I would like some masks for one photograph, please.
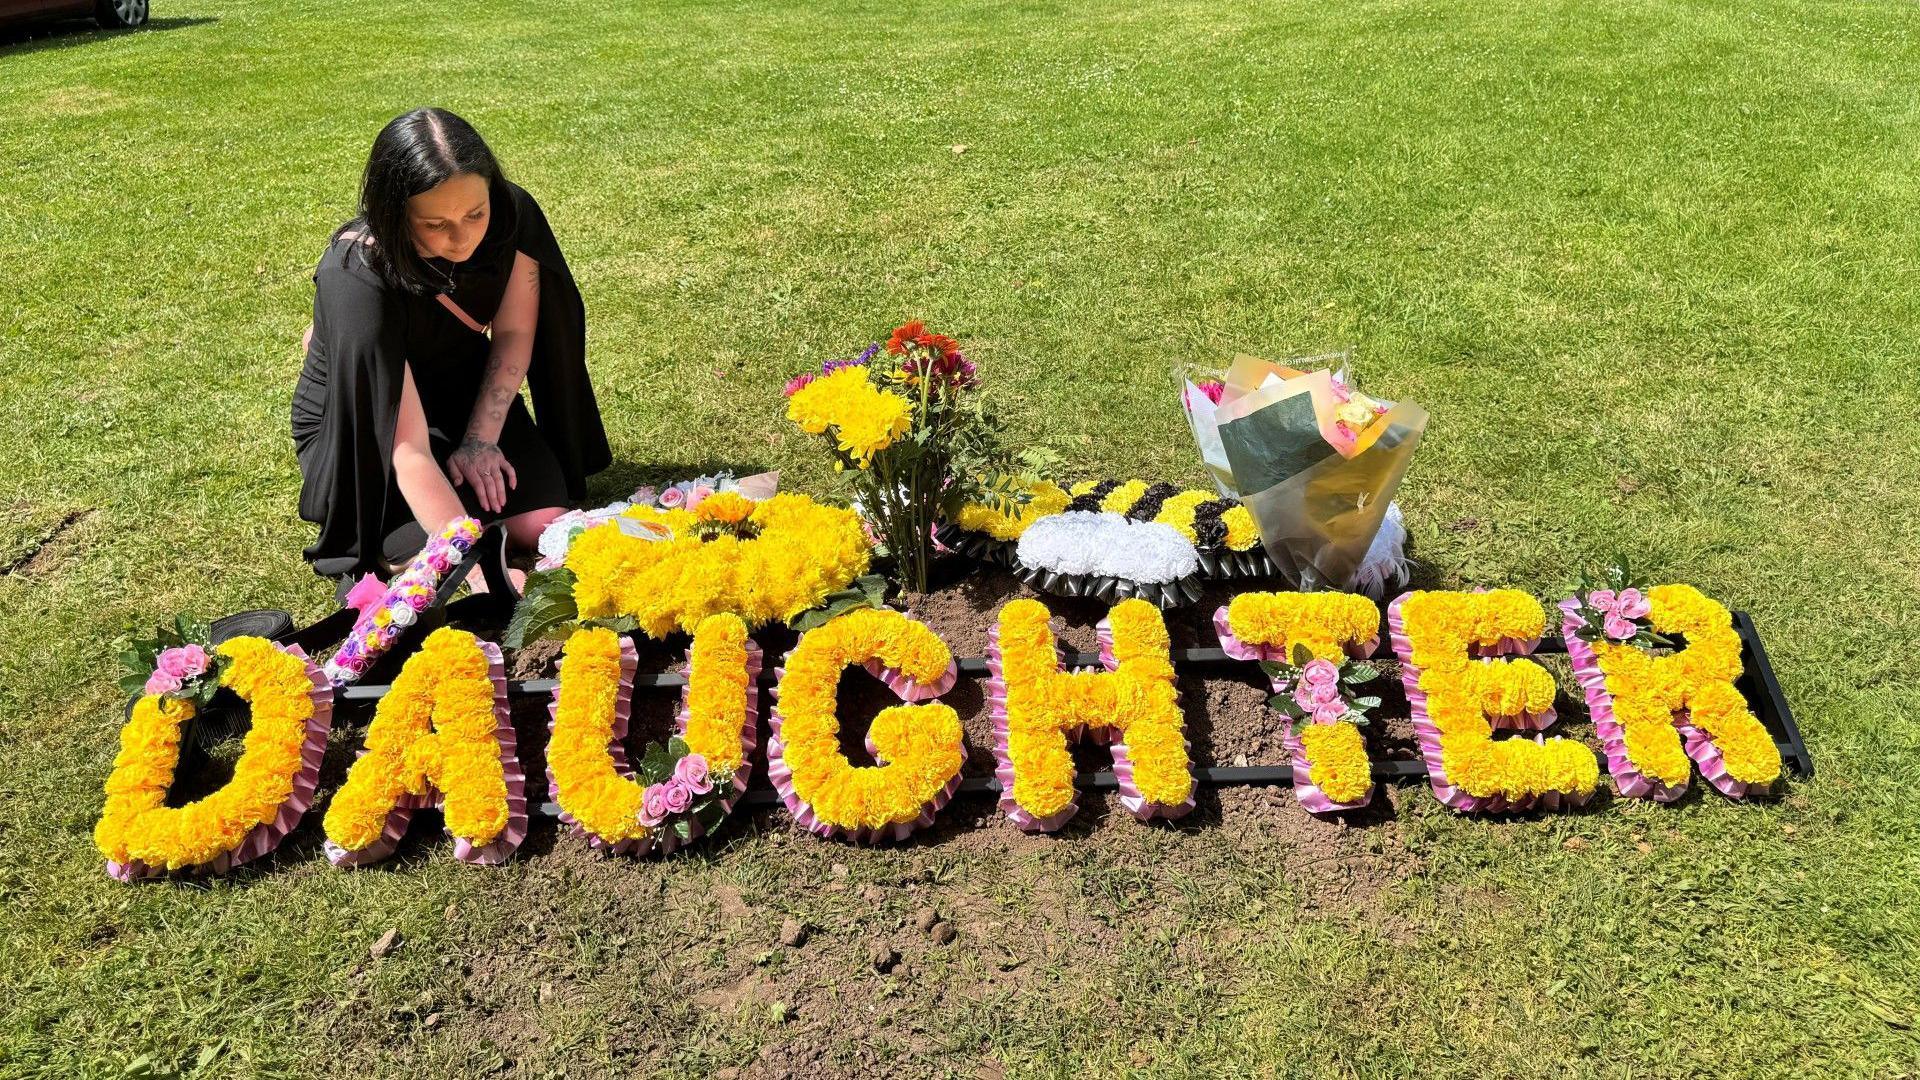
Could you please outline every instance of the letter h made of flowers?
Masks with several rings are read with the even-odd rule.
[[[1165,624],[1157,608],[1143,600],[1129,599],[1113,607],[1098,627],[1103,672],[1063,672],[1048,609],[1037,600],[1019,599],[1004,606],[990,640],[988,698],[995,724],[995,744],[1001,808],[1018,827],[1031,831],[1055,831],[1078,811],[1070,741],[1088,739],[1111,746],[1123,806],[1141,820],[1182,817],[1194,808],[1194,781]]]

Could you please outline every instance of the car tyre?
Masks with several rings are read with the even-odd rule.
[[[139,27],[147,22],[149,13],[149,0],[96,0],[95,19],[103,27],[111,29],[130,29]]]

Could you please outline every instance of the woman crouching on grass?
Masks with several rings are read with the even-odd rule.
[[[428,537],[462,514],[504,523],[511,544],[531,549],[545,525],[583,497],[586,477],[610,464],[609,449],[586,368],[583,302],[548,223],[532,196],[506,179],[487,144],[466,121],[442,109],[420,109],[391,120],[376,138],[363,176],[358,216],[335,231],[314,275],[317,294],[292,408],[292,432],[303,478],[299,514],[321,530],[304,554],[317,573],[330,577],[389,571],[419,550]],[[532,391],[532,417],[519,394],[523,383]]]

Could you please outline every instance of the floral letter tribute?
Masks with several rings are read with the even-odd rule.
[[[887,764],[877,767],[855,767],[840,749],[835,693],[844,667],[861,663],[906,702],[925,702],[951,689],[959,673],[947,646],[929,628],[897,611],[869,608],[850,611],[804,634],[778,672],[777,703],[770,716],[769,776],[798,823],[813,834],[865,843],[900,839],[929,824],[958,788],[964,757],[963,734],[957,713],[945,704],[893,706],[881,712],[872,722],[866,742],[869,753]]]
[[[738,615],[750,627],[789,619],[822,603],[829,593],[845,588],[869,568],[870,548],[854,511],[822,505],[803,495],[779,494],[757,504],[735,493],[718,493],[690,511],[633,505],[614,520],[585,529],[572,543],[556,576],[530,581],[523,607],[564,592],[579,620],[627,620],[656,640],[677,631],[692,634],[708,615]]]
[[[1623,796],[1666,802],[1678,798],[1689,786],[1691,757],[1714,788],[1736,800],[1767,790],[1781,773],[1781,757],[1771,737],[1750,711],[1734,683],[1742,668],[1740,640],[1726,608],[1688,585],[1662,585],[1647,589],[1593,589],[1561,602],[1564,639],[1598,734],[1604,741],[1609,770]],[[1649,633],[1683,635],[1686,647],[1658,658],[1643,648]]]
[[[519,761],[499,646],[461,630],[442,628],[429,635],[380,700],[363,749],[324,817],[328,858],[337,866],[363,866],[389,857],[405,832],[414,810],[442,805],[447,831],[455,837],[455,857],[467,863],[496,864],[508,860],[527,834],[526,780]]]
[[[223,871],[272,852],[312,806],[338,692],[300,648],[242,636],[212,647],[211,628],[184,618],[127,648],[124,688],[134,696],[93,837],[116,880]],[[957,711],[935,700],[955,686],[961,665],[931,628],[869,596],[828,605],[783,661],[769,718],[768,778],[799,826],[818,836],[866,844],[902,839],[927,826],[961,787],[966,744]],[[707,611],[694,628],[675,735],[640,754],[625,750],[638,652],[619,628],[580,621],[568,639],[550,705],[547,787],[563,821],[598,851],[667,854],[715,830],[745,792],[759,735],[761,653],[740,613]],[[1561,631],[1621,795],[1667,803],[1687,790],[1693,765],[1722,793],[1737,800],[1771,792],[1785,764],[1776,737],[1794,740],[1788,716],[1762,724],[1736,684],[1748,662],[1765,671],[1724,606],[1688,585],[1638,586],[1620,568],[1560,603]],[[1191,813],[1196,787],[1166,623],[1155,603],[1136,597],[1114,604],[1098,627],[1100,670],[1066,671],[1045,604],[1022,597],[1002,606],[988,641],[984,698],[993,723],[998,807],[1021,830],[1057,832],[1078,812],[1073,741],[1109,746],[1122,805],[1141,822]],[[1584,805],[1598,788],[1599,761],[1581,741],[1544,735],[1555,720],[1555,679],[1530,657],[1548,624],[1541,602],[1518,590],[1405,592],[1388,605],[1387,622],[1427,776],[1440,803],[1459,812],[1516,812]],[[499,646],[449,626],[429,634],[380,698],[362,750],[324,816],[327,858],[339,867],[365,866],[392,855],[418,808],[441,807],[459,861],[504,863],[526,839],[529,809]],[[1258,591],[1237,596],[1212,614],[1225,654],[1260,664],[1271,680],[1301,805],[1319,815],[1367,806],[1376,788],[1362,727],[1381,702],[1358,688],[1380,677],[1368,661],[1380,644],[1379,608],[1363,595]],[[252,722],[230,782],[187,806],[168,806],[186,730],[227,688],[251,706]],[[842,749],[836,694],[845,667],[859,664],[902,700],[873,719],[865,743],[877,765],[855,765]],[[770,511],[719,492],[705,524],[720,531]],[[674,622],[742,593],[719,581],[704,598],[675,604]]]
[[[988,698],[994,716],[1001,808],[1018,827],[1030,831],[1057,831],[1076,813],[1078,804],[1068,740],[1086,738],[1111,744],[1123,805],[1140,820],[1182,817],[1194,808],[1194,785],[1165,625],[1155,605],[1136,598],[1116,604],[1098,628],[1104,672],[1060,672],[1058,647],[1049,625],[1050,611],[1037,600],[1019,599],[1004,606],[990,640]]]
[[[751,755],[757,742],[759,652],[737,615],[712,615],[700,623],[689,649],[688,681],[679,717],[679,734],[653,764],[655,783],[638,783],[623,744],[627,731],[637,654],[632,641],[605,628],[577,629],[565,646],[560,685],[553,691],[551,737],[547,755],[550,797],[561,808],[561,818],[595,848],[625,854],[668,853],[710,831],[730,811],[747,784]],[[686,748],[675,756],[676,743]]]
[[[327,664],[324,671],[332,685],[341,686],[357,681],[392,647],[402,634],[432,605],[443,577],[461,564],[484,530],[474,517],[458,517],[425,543],[406,568],[382,591],[375,579],[363,578],[356,591],[367,585],[371,591],[351,632]]]
[[[1483,592],[1406,592],[1388,607],[1393,646],[1402,666],[1402,678],[1435,795],[1444,805],[1462,812],[1501,812],[1585,804],[1597,788],[1598,768],[1592,752],[1578,742],[1559,738],[1493,740],[1494,726],[1538,732],[1553,724],[1555,685],[1549,672],[1525,656],[1537,646],[1545,625],[1545,611],[1536,599],[1516,589]]]
[[[1379,608],[1365,596],[1342,593],[1254,593],[1240,594],[1215,611],[1214,624],[1226,653],[1237,659],[1259,661],[1270,677],[1277,704],[1290,715],[1282,737],[1293,763],[1295,794],[1304,809],[1321,814],[1362,808],[1369,803],[1374,786],[1365,743],[1358,727],[1366,723],[1365,709],[1379,706],[1379,698],[1354,698],[1342,689],[1377,678],[1377,671],[1363,663],[1348,666],[1348,659],[1365,662],[1380,642]]]
[[[121,733],[121,747],[106,785],[107,800],[93,836],[107,858],[108,875],[125,882],[172,872],[220,873],[273,851],[311,806],[331,724],[333,694],[323,674],[297,646],[283,647],[258,637],[239,637],[218,645],[211,658],[199,644],[165,650]],[[197,713],[195,680],[208,678],[218,665],[218,685],[230,688],[251,705],[252,721],[230,781],[217,791],[184,807],[163,805],[180,757],[181,726]]]

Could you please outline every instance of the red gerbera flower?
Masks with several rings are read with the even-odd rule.
[[[907,323],[895,329],[886,346],[888,353],[895,355],[904,355],[908,343],[918,344],[920,338],[927,336],[923,322],[916,320]]]

